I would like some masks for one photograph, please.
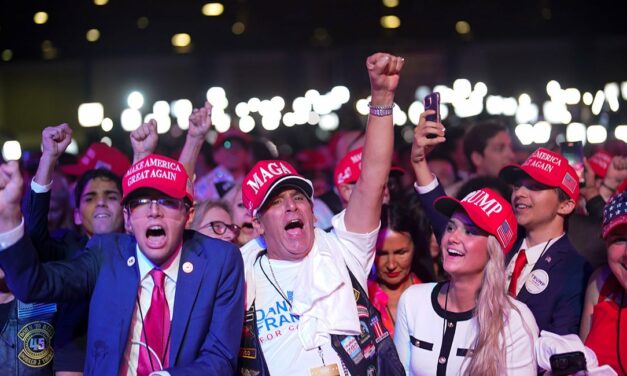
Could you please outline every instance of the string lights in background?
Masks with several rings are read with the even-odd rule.
[[[594,92],[581,92],[575,88],[562,88],[558,82],[553,80],[547,83],[546,90],[549,99],[541,103],[535,102],[529,94],[523,93],[516,97],[508,97],[490,93],[486,84],[482,82],[471,83],[468,79],[461,78],[454,81],[452,87],[437,85],[432,88],[423,85],[416,89],[413,101],[405,108],[394,105],[394,125],[417,124],[420,113],[425,111],[421,100],[432,91],[440,92],[441,99],[441,117],[444,121],[452,112],[460,119],[482,115],[514,117],[516,124],[514,133],[523,145],[549,143],[553,125],[566,125],[565,137],[569,141],[579,141],[594,143],[606,142],[608,130],[613,128],[615,137],[627,142],[627,125],[589,124],[574,122],[573,111],[587,109],[596,119],[603,109],[614,112],[619,110],[621,102],[627,101],[627,81],[620,84],[613,82]],[[268,98],[254,97],[231,106],[225,89],[221,87],[212,87],[207,90],[206,97],[213,105],[212,118],[215,130],[220,133],[227,131],[233,122],[243,132],[248,133],[260,126],[267,131],[273,131],[281,127],[316,126],[325,131],[333,131],[339,127],[338,111],[349,104],[352,96],[347,86],[336,86],[322,93],[315,89],[311,89],[290,101],[279,95]],[[122,129],[129,132],[139,127],[142,123],[154,118],[158,123],[158,133],[167,133],[174,125],[185,131],[188,127],[188,118],[193,108],[192,101],[183,98],[170,101],[159,99],[152,104],[152,112],[145,110],[145,99],[141,91],[133,91],[127,98],[128,108],[124,109],[119,118]],[[79,123],[85,127],[101,126],[103,131],[110,132],[115,125],[111,118],[105,116],[105,111],[101,103],[82,103],[78,110]],[[363,116],[367,115],[369,98],[355,98],[352,104],[355,111]]]

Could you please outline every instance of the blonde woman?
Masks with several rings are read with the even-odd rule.
[[[534,352],[534,344],[538,329],[533,315],[525,305],[509,297],[505,290],[504,252],[511,248],[516,238],[516,221],[510,203],[488,188],[472,192],[461,201],[445,196],[438,198],[435,203],[436,210],[450,218],[441,242],[444,270],[451,276],[449,281],[410,286],[401,296],[397,312],[395,343],[401,360],[408,375],[536,375],[537,369]]]
[[[222,201],[212,200],[206,200],[194,205],[194,215],[189,227],[207,236],[235,243],[240,231],[239,226],[233,223],[231,212],[228,204]]]

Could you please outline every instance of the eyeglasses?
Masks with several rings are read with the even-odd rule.
[[[226,224],[225,222],[221,221],[213,221],[200,227],[200,228],[204,228],[211,227],[214,233],[218,235],[223,235],[226,231],[227,229],[231,230],[234,234],[238,234],[240,230],[240,226],[239,226],[235,224]]]
[[[129,200],[128,205],[131,211],[138,209],[149,209],[153,203],[156,204],[165,209],[174,210],[179,210],[187,205],[182,200],[166,197],[162,197],[157,199],[149,198],[140,198]]]

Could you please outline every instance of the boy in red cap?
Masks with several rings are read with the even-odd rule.
[[[177,161],[158,155],[150,155],[132,166],[123,178],[123,201],[126,226],[130,234],[110,234],[93,236],[87,245],[87,251],[71,261],[39,264],[35,251],[24,231],[20,208],[21,176],[15,162],[0,166],[0,265],[5,271],[7,284],[18,298],[26,301],[47,302],[91,299],[85,370],[86,375],[138,374],[142,376],[163,370],[173,374],[197,375],[235,373],[240,339],[232,334],[241,331],[243,296],[244,292],[242,260],[236,246],[185,229],[193,196],[193,187],[183,165]]]
[[[380,221],[381,201],[390,169],[393,149],[393,133],[392,114],[394,94],[404,60],[381,52],[368,58],[366,63],[371,83],[372,97],[362,160],[362,170],[346,209],[332,219],[334,229],[330,233],[314,228],[315,220],[312,207],[313,185],[284,160],[259,161],[242,181],[242,201],[253,217],[253,225],[261,237],[242,248],[246,274],[246,316],[240,366],[242,374],[263,374],[284,375],[305,374],[361,375],[374,374],[397,375],[403,372],[388,332],[382,326],[380,317],[370,311],[367,295],[367,277],[374,261],[374,248]]]
[[[507,257],[508,265],[506,269],[509,293],[528,305],[534,314],[541,330],[547,330],[557,334],[578,334],[585,287],[591,267],[576,250],[565,234],[567,221],[575,209],[579,196],[579,185],[576,173],[564,156],[540,147],[530,155],[522,165],[510,165],[501,170],[500,177],[513,186],[512,202],[518,223],[524,230],[524,237]]]
[[[567,219],[574,211],[579,194],[578,178],[574,170],[563,156],[540,147],[521,166],[515,165],[507,166],[500,171],[500,178],[513,185],[512,204],[518,225],[522,227],[515,245],[506,257],[506,273],[508,292],[527,305],[533,313],[539,328],[559,334],[569,334],[578,333],[585,286],[591,267],[578,253],[565,234]],[[425,116],[433,112],[427,111],[422,114],[415,132],[412,154],[412,162],[417,178],[416,188],[423,207],[431,219],[436,236],[440,240],[446,221],[432,206],[437,197],[445,193],[428,168],[425,155],[439,143],[444,142],[444,129],[441,123],[426,121]],[[426,138],[427,134],[436,134],[436,138]]]

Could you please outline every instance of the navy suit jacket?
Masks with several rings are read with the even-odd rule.
[[[37,193],[31,189],[28,201],[28,234],[36,250],[41,261],[56,261],[72,259],[84,251],[88,240],[87,236],[76,231],[64,229],[56,232],[55,237],[51,236],[48,226],[48,215],[50,207],[51,192]],[[82,372],[84,368],[86,349],[87,327],[89,308],[89,298],[82,301],[59,304],[57,315],[53,323],[55,331],[53,341],[53,346],[55,350],[54,359],[54,371],[67,371]]]
[[[524,285],[515,299],[526,304],[533,314],[540,330],[547,330],[561,335],[570,334],[578,334],[586,286],[592,268],[585,259],[578,253],[565,235],[551,245],[536,263],[532,271],[545,270],[550,278],[547,287],[538,294],[531,294]],[[436,198],[446,194],[439,184],[437,188],[425,194],[418,194],[419,200],[431,221],[434,232],[440,243],[448,218],[436,211],[433,205]],[[517,253],[524,238],[524,230],[519,226],[518,237],[516,243],[512,249],[506,256],[506,266]]]
[[[124,234],[109,234],[93,237],[87,245],[87,251],[71,261],[40,264],[29,238],[25,236],[16,244],[0,252],[0,265],[6,272],[8,285],[20,300],[35,302],[48,302],[81,300],[91,297],[85,375],[117,375],[127,346],[140,281],[138,267],[135,261],[136,243],[134,237]],[[243,264],[240,252],[234,245],[191,231],[185,231],[172,318],[169,371],[171,375],[228,375],[235,373],[244,313],[244,287]],[[191,263],[193,270],[182,268],[187,263]]]

